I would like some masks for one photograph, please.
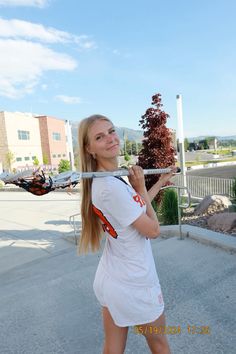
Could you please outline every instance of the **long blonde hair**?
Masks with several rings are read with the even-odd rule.
[[[91,249],[93,253],[99,250],[103,231],[102,230],[102,226],[100,220],[94,212],[92,206],[92,198],[91,193],[92,179],[81,179],[81,190],[82,194],[81,207],[82,229],[81,233],[80,240],[78,247],[78,254],[87,253]],[[91,172],[97,170],[97,162],[88,151],[87,149],[89,142],[88,137],[88,133],[90,128],[96,120],[103,120],[111,122],[108,118],[102,115],[93,115],[89,117],[84,119],[80,122],[78,132],[79,152],[80,172]]]

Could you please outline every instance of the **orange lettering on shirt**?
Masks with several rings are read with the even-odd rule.
[[[133,197],[134,201],[140,204],[140,207],[143,207],[145,205],[145,201],[137,194],[134,196]]]
[[[118,236],[117,232],[116,231],[104,215],[101,210],[100,210],[93,205],[93,210],[95,213],[99,218],[102,222],[102,224],[103,230],[108,232],[113,238],[117,238]]]

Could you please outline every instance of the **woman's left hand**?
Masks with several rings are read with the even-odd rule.
[[[165,185],[170,179],[173,175],[175,172],[176,174],[177,167],[173,166],[170,166],[171,170],[171,172],[163,174],[161,174],[159,179],[158,181],[161,186],[161,187]]]

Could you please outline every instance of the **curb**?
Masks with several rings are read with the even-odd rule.
[[[0,187],[0,192],[11,192],[9,191],[16,192],[25,192],[29,193],[26,190],[20,187],[10,187],[4,188],[5,187],[1,188]],[[70,190],[69,191],[69,187],[67,188],[63,188],[65,189],[60,188],[59,190],[59,188],[52,191],[50,191],[50,193],[54,192],[58,193],[63,192],[73,191],[80,192],[80,188],[73,188]]]
[[[222,233],[212,231],[212,230],[205,229],[195,226],[184,224],[182,227],[182,232],[183,238],[188,237],[204,244],[218,247],[223,249],[232,253],[236,253],[236,237],[230,235],[226,235]],[[180,230],[179,225],[168,225],[166,226],[161,226],[161,236],[166,237],[180,236]]]

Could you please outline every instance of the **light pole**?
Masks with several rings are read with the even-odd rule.
[[[182,104],[182,95],[178,95],[176,96],[177,102],[177,108],[178,128],[178,136],[179,142],[180,162],[180,166],[183,177],[183,183],[184,187],[187,187],[187,183],[185,167],[185,160],[184,141],[183,121]]]

